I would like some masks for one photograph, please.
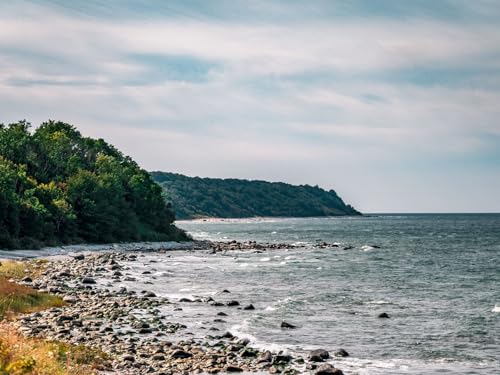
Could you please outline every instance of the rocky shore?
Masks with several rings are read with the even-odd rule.
[[[243,310],[253,309],[252,305],[244,305],[229,298],[220,298],[216,301],[211,297],[193,300],[184,299],[173,301],[147,290],[137,291],[116,286],[123,280],[132,281],[126,270],[129,262],[140,262],[141,252],[115,250],[110,251],[85,253],[51,259],[44,265],[44,270],[38,278],[25,277],[22,282],[35,289],[61,296],[66,303],[64,307],[51,309],[22,316],[14,324],[25,336],[56,340],[95,347],[109,354],[109,360],[100,368],[101,373],[144,374],[245,373],[280,373],[285,374],[310,373],[318,375],[343,373],[326,362],[330,355],[325,351],[314,351],[304,358],[281,352],[262,351],[252,347],[247,339],[233,336],[230,332],[221,332],[216,328],[207,327],[208,334],[203,338],[190,338],[189,328],[181,321],[172,321],[162,311],[162,307],[168,306],[175,309],[182,309],[185,304],[203,303],[214,306],[214,322],[223,322],[225,313],[216,309],[220,306]],[[206,250],[210,253],[244,250],[255,251],[290,248],[291,244],[258,244],[254,242],[232,242],[223,243],[193,242],[189,250]],[[339,246],[334,244],[318,243],[318,247],[332,247]],[[293,325],[283,322],[282,329],[294,329]],[[172,251],[172,247],[153,250],[160,252]],[[339,352],[334,355],[345,356],[347,352]]]

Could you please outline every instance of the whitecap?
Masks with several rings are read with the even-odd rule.
[[[390,304],[390,302],[382,300],[376,300],[374,301],[369,301],[365,303],[370,304],[375,304],[377,305]]]
[[[271,258],[267,257],[263,258],[261,258],[260,261],[262,262],[266,262],[271,260]]]
[[[370,251],[374,250],[375,248],[371,246],[367,245],[365,245],[361,247],[362,250],[367,252]]]
[[[495,304],[494,308],[491,310],[492,312],[499,313],[500,311],[500,306],[496,304]]]

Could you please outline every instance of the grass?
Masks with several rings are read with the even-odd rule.
[[[0,325],[0,375],[22,375],[26,374],[41,375],[88,375],[97,373],[97,370],[105,368],[108,360],[107,355],[101,352],[82,345],[74,345],[53,341],[46,341],[35,339],[27,339],[18,334],[13,328],[6,324]]]
[[[41,293],[27,286],[15,283],[27,276],[35,278],[43,272],[48,262],[41,260],[23,262],[13,261],[0,261],[0,375],[88,375],[97,373],[97,369],[104,369],[108,360],[107,355],[100,351],[81,345],[73,345],[60,342],[26,338],[19,334],[10,324],[7,319],[21,313],[27,313],[65,305],[60,297],[45,293]]]
[[[63,300],[59,297],[44,293],[40,293],[26,286],[14,283],[1,276],[0,277],[0,321],[9,314],[25,313],[37,311],[52,307],[59,307],[64,305]]]
[[[48,262],[46,260],[40,259],[41,260],[22,261],[24,262],[9,260],[0,260],[0,276],[5,278],[10,279],[20,280],[26,276],[35,277],[39,276],[44,270]]]

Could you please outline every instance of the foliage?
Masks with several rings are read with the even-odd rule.
[[[165,202],[161,188],[154,182],[147,172],[139,168],[136,163],[103,140],[83,137],[77,129],[68,123],[49,121],[44,123],[31,133],[29,123],[23,121],[5,126],[0,123],[0,248],[31,248],[46,245],[84,242],[101,243],[106,242],[186,239],[186,235],[173,225],[174,214]]]
[[[151,172],[153,179],[161,185],[166,192],[169,202],[173,205],[177,218],[216,217],[225,217],[229,218],[262,216],[297,217],[360,215],[352,206],[345,204],[334,190],[326,191],[316,186],[303,185],[298,186],[282,183],[273,183],[262,181],[253,181],[234,179],[221,179],[189,177],[178,174],[161,172]]]
[[[0,375],[42,374],[49,375],[86,375],[98,373],[98,370],[106,368],[110,358],[104,353],[94,349],[81,345],[73,345],[55,341],[45,341],[41,340],[24,338],[8,325],[4,323],[0,325]]]

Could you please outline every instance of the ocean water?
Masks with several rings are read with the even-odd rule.
[[[351,356],[347,358],[332,358],[333,363],[348,374],[500,374],[500,215],[375,215],[358,218],[267,219],[186,221],[177,223],[196,238],[215,240],[255,240],[261,242],[280,242],[313,244],[320,240],[341,244],[338,248],[318,249],[314,248],[230,253],[222,255],[171,253],[168,259],[153,255],[158,278],[155,289],[173,298],[201,296],[211,296],[216,300],[228,298],[254,304],[256,311],[246,311],[223,308],[216,310],[228,312],[227,322],[214,326],[251,339],[254,345],[303,353],[312,348],[324,348],[332,352],[339,348],[347,350]],[[214,307],[187,306],[182,312],[169,312],[183,315],[195,335],[213,327]],[[299,327],[293,330],[282,330],[279,326],[283,319]],[[376,316],[384,311],[391,319],[381,319]],[[222,289],[229,289],[231,294],[221,294]],[[161,286],[161,277],[166,277],[165,286]],[[343,246],[354,246],[349,250],[343,250]],[[143,267],[148,267],[147,254]]]

